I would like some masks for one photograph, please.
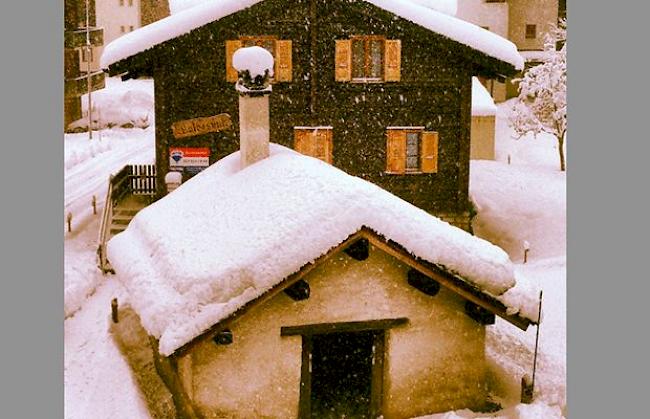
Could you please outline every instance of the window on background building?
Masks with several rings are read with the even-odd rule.
[[[420,173],[436,173],[438,168],[438,132],[426,131],[421,127],[389,127],[387,130],[387,172],[395,174]]]
[[[121,25],[120,28],[121,33],[125,33],[125,26]]]
[[[534,24],[527,24],[526,27],[525,38],[528,39],[535,39],[536,37],[536,25]]]
[[[134,30],[134,26],[130,25],[132,26],[129,26],[129,31],[133,31]]]
[[[294,149],[302,154],[317,158],[327,163],[332,164],[333,150],[333,129],[329,126],[319,127],[294,127]]]
[[[288,82],[292,81],[292,40],[279,40],[274,36],[246,36],[236,40],[227,40],[225,45],[226,49],[226,80],[230,82],[236,82],[238,78],[237,72],[232,65],[232,55],[241,47],[259,46],[269,51],[274,56],[274,74],[272,78],[272,82]]]
[[[85,48],[81,48],[81,58],[82,62],[88,62],[88,61],[92,62],[93,60],[93,49],[91,48],[87,48],[83,47]]]
[[[120,6],[124,6],[125,2],[124,0],[119,0],[119,4]]]
[[[388,40],[379,35],[359,35],[345,40],[336,40],[335,47],[335,80],[340,81],[365,82],[400,81],[401,75],[401,40]]]
[[[133,6],[133,0],[129,0],[128,3],[129,6]]]

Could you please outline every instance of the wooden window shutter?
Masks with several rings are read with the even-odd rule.
[[[232,59],[233,55],[238,49],[242,47],[242,42],[239,40],[227,40],[225,45],[226,63],[226,80],[229,82],[237,82],[238,78],[238,73],[236,69],[232,65]]]
[[[386,40],[385,43],[384,80],[388,82],[399,82],[401,78],[401,40]]]
[[[335,81],[350,81],[352,77],[352,61],[351,40],[336,40],[335,49]]]
[[[422,132],[421,143],[421,171],[424,173],[436,173],[438,170],[438,132],[432,132],[426,131]]]
[[[311,131],[307,130],[301,129],[295,129],[294,132],[294,150],[302,154],[310,155],[312,147]]]
[[[401,130],[387,130],[387,172],[399,174],[404,174],[406,166],[406,132]]]
[[[278,82],[292,82],[292,40],[277,40],[275,44],[276,60],[274,80]]]
[[[327,163],[332,164],[333,146],[333,140],[332,129],[321,129],[316,132],[316,139],[317,143],[316,148],[317,146],[319,150],[323,150],[323,155],[316,156]]]

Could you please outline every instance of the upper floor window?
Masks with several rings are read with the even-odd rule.
[[[383,77],[384,45],[385,39],[381,36],[357,36],[352,38],[352,80],[380,81]]]
[[[226,64],[226,80],[230,82],[236,82],[238,78],[237,70],[232,65],[232,57],[236,50],[243,47],[258,46],[265,48],[274,56],[274,74],[272,78],[272,82],[288,82],[292,81],[292,40],[279,40],[272,36],[244,36],[237,40],[227,40],[225,44]]]
[[[528,39],[535,39],[536,37],[536,25],[534,24],[526,24],[525,34],[525,38]]]
[[[88,62],[88,61],[92,62],[93,60],[93,49],[84,47],[82,48],[81,49],[81,58],[82,62]]]
[[[387,165],[386,172],[395,174],[416,173],[436,173],[438,168],[438,133],[431,131],[424,131],[424,127],[389,127],[387,130]]]
[[[121,33],[125,33],[125,26],[121,25],[120,28]]]
[[[129,31],[133,31],[134,30],[134,26],[130,25],[132,26],[129,26]]]
[[[124,6],[125,2],[125,0],[119,0],[119,4],[120,6]]]
[[[133,6],[133,0],[129,0],[128,3],[129,6]]]
[[[358,35],[346,40],[336,40],[335,47],[335,80],[340,81],[365,82],[400,81],[401,75],[401,40],[388,40],[379,35]]]
[[[332,165],[333,147],[333,130],[331,126],[319,126],[317,127],[294,127],[294,149],[302,154],[314,157]]]

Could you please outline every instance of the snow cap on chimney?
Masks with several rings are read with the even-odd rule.
[[[273,76],[274,59],[271,53],[262,47],[256,46],[241,48],[234,53],[232,62],[234,68],[238,71],[239,77],[237,84],[237,88],[239,92],[256,91],[270,89],[269,79]]]
[[[238,80],[235,88],[239,93],[240,156],[240,168],[242,169],[269,156],[269,96],[271,92],[270,78],[273,73],[274,59],[270,52],[263,48],[256,46],[238,49],[233,56],[233,66],[238,72]]]

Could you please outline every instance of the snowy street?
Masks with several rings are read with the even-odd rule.
[[[496,161],[471,161],[470,195],[478,210],[474,223],[474,233],[503,248],[515,265],[518,280],[528,281],[544,290],[544,299],[534,405],[520,405],[517,400],[500,400],[504,409],[493,417],[510,418],[562,418],[566,413],[566,174],[558,170],[557,141],[546,134],[514,141],[507,119],[512,100],[498,105],[496,133]],[[109,176],[128,164],[148,164],[154,162],[154,143],[155,127],[153,123],[146,128],[109,128],[94,132],[92,141],[86,133],[65,134],[65,214],[72,213],[72,233],[64,232],[65,282],[65,417],[70,419],[97,418],[150,418],[147,410],[125,361],[108,333],[111,298],[123,299],[121,286],[112,275],[103,276],[96,265],[97,236]],[[533,325],[525,333],[497,317],[496,325],[488,327],[487,352],[493,372],[502,382],[509,394],[518,394],[520,376],[531,373],[536,329]],[[140,98],[154,94],[151,80],[131,80],[124,83],[112,78],[106,89],[94,101],[96,106],[117,107],[140,118],[151,110],[151,102],[133,99],[129,91],[137,91]],[[430,416],[436,418],[476,417],[470,411],[461,411]],[[124,121],[124,115],[110,115],[104,111],[104,118]],[[523,263],[524,242],[530,246],[527,262]],[[92,215],[92,195],[97,197],[97,215]]]

